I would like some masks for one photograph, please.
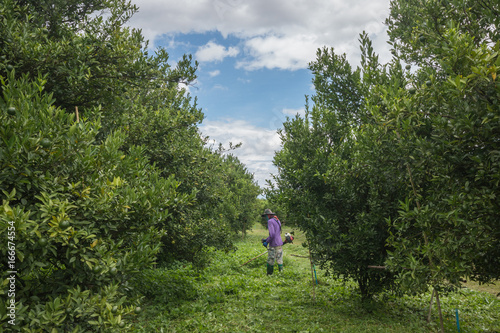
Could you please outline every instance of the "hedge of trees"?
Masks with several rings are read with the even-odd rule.
[[[5,0],[0,3],[0,200],[0,231],[2,274],[0,313],[3,328],[12,331],[86,332],[125,329],[139,306],[141,296],[133,290],[142,270],[150,268],[154,265],[183,259],[203,264],[207,247],[230,250],[234,233],[247,231],[260,217],[257,207],[260,189],[244,165],[224,149],[208,147],[198,128],[203,119],[203,112],[184,87],[196,79],[196,63],[187,55],[174,67],[170,66],[167,50],[159,49],[151,56],[140,31],[128,28],[126,24],[137,8],[128,1],[80,0]],[[10,271],[17,271],[14,297],[8,296]],[[15,325],[8,323],[10,298],[16,301]],[[6,260],[12,253],[15,257],[12,264]]]
[[[386,289],[417,293],[431,286],[437,291],[459,287],[463,278],[486,282],[500,278],[500,186],[500,118],[499,41],[500,7],[497,1],[477,1],[461,0],[447,1],[391,0],[390,16],[387,21],[393,57],[389,63],[381,64],[366,33],[360,34],[361,66],[354,70],[344,57],[328,47],[318,50],[316,61],[310,64],[316,90],[305,116],[287,120],[281,132],[282,148],[273,159],[280,172],[274,177],[275,185],[266,194],[270,201],[286,210],[288,221],[293,221],[306,231],[310,245],[324,266],[336,275],[357,280],[364,298]],[[385,270],[374,269],[367,266],[387,266]]]

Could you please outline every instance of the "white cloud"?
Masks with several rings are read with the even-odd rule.
[[[213,86],[213,89],[218,90],[226,91],[230,89],[226,86],[224,86],[220,84],[217,84]]]
[[[235,57],[239,52],[238,48],[234,47],[229,47],[227,48],[212,41],[210,41],[205,45],[200,47],[196,52],[195,57],[200,61],[205,62],[218,61],[222,61],[226,57]]]
[[[216,70],[212,71],[208,73],[210,77],[215,77],[219,75],[220,75],[220,70]]]
[[[294,109],[284,108],[282,111],[283,114],[289,116],[294,117],[298,114],[303,117],[305,114],[305,109],[303,108],[298,109]]]
[[[155,37],[162,35],[174,35],[178,33],[198,33],[218,31],[224,36],[232,35],[241,39],[244,46],[244,59],[239,61],[239,66],[248,70],[263,68],[295,69],[307,67],[307,63],[315,59],[316,48],[324,46],[334,47],[337,52],[346,53],[349,60],[356,66],[359,62],[359,34],[365,29],[376,45],[382,61],[390,59],[389,47],[386,43],[386,28],[383,23],[389,12],[389,0],[254,0],[250,1],[240,0],[192,0],[188,1],[166,0],[134,0],[140,11],[132,18],[131,25],[142,29],[146,37],[154,42]],[[237,54],[237,48],[226,48],[211,42],[199,50],[201,58],[211,61],[221,60],[226,56]]]
[[[179,91],[184,90],[186,94],[191,94],[190,86],[184,83],[180,82],[177,87],[177,88]]]
[[[221,142],[225,148],[229,147],[229,142],[236,144],[240,142],[243,143],[241,147],[231,152],[233,155],[237,156],[240,161],[246,165],[249,172],[253,173],[255,179],[262,188],[266,185],[266,180],[271,178],[270,174],[274,174],[278,173],[272,162],[275,152],[279,150],[281,142],[276,131],[256,127],[243,120],[226,119],[219,121],[209,121],[205,120],[200,127],[202,134],[210,137],[210,141],[216,148]]]
[[[248,84],[252,82],[250,79],[245,79],[240,77],[236,79],[238,80],[236,81],[238,81],[244,84]]]
[[[297,69],[306,68],[308,63],[315,59],[316,50],[323,45],[317,42],[317,37],[313,35],[275,36],[275,34],[270,36],[256,37],[248,39],[245,43],[245,47],[250,60],[244,60],[237,63],[238,68],[242,67],[248,70],[253,70],[262,68],[275,69],[273,68],[282,69],[295,70]]]
[[[360,60],[359,35],[364,29],[368,33],[383,63],[391,57],[387,43],[386,28],[383,23],[389,12],[389,0],[188,0],[184,1],[172,0],[132,0],[139,8],[139,12],[133,16],[130,25],[142,29],[143,35],[150,40],[150,47],[155,48],[155,40],[167,40],[169,49],[178,46],[177,36],[181,34],[196,33],[218,32],[225,38],[231,36],[224,41],[211,41],[199,47],[195,54],[196,59],[201,62],[217,62],[229,57],[234,57],[238,68],[250,71],[264,69],[294,70],[307,68],[308,63],[316,58],[317,49],[324,46],[333,47],[337,53],[345,53],[353,66],[358,65]],[[255,176],[260,186],[265,186],[265,180],[270,178],[270,173],[277,173],[272,163],[274,152],[280,148],[280,140],[274,128],[281,127],[287,116],[304,113],[304,109],[275,108],[269,111],[266,120],[268,125],[267,129],[259,128],[241,120],[204,121],[200,128],[201,132],[228,147],[229,142],[237,143],[242,142],[243,146],[234,152]],[[212,87],[215,92],[233,87],[217,85]],[[220,74],[217,69],[207,74],[214,77]],[[239,77],[237,81],[249,83],[246,78]]]

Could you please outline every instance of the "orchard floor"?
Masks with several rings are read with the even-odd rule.
[[[309,259],[296,256],[308,256],[308,249],[302,246],[305,236],[296,231],[294,244],[284,245],[284,272],[266,276],[266,254],[242,266],[247,261],[264,252],[260,239],[268,233],[261,225],[255,225],[253,231],[243,239],[236,242],[238,249],[230,254],[213,253],[214,259],[206,269],[198,271],[187,265],[179,265],[174,269],[159,268],[154,273],[158,278],[158,292],[143,301],[143,312],[131,320],[132,332],[321,332],[437,332],[439,324],[438,316],[434,305],[431,324],[426,322],[430,293],[409,297],[398,298],[391,294],[380,295],[370,304],[362,304],[354,283],[346,283],[328,277],[317,268],[318,285],[313,284]],[[486,292],[464,289],[460,292],[442,296],[441,300],[446,332],[457,332],[455,312],[458,308],[460,321],[460,332],[500,332],[500,299]],[[162,290],[162,281],[169,286]],[[285,226],[283,232],[293,231]]]

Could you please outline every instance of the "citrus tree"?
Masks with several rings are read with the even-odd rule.
[[[144,146],[145,152],[152,162],[161,170],[162,176],[167,177],[174,176],[179,182],[179,192],[195,196],[196,203],[188,207],[181,206],[173,212],[171,224],[164,226],[168,231],[163,238],[162,260],[168,261],[180,259],[194,260],[208,246],[226,250],[232,248],[232,234],[248,230],[252,226],[247,215],[253,210],[260,188],[254,182],[253,177],[237,158],[231,155],[226,151],[206,146],[208,139],[202,135],[197,126],[203,119],[203,114],[191,97],[175,87],[163,87],[143,96],[137,96],[131,103],[130,111],[122,117],[122,126],[127,134],[125,147],[139,145]]]
[[[128,1],[61,1],[57,0],[27,1],[4,0],[0,4],[0,77],[2,84],[0,162],[2,241],[6,240],[8,227],[16,228],[16,266],[23,276],[17,280],[20,286],[17,295],[17,328],[27,331],[49,331],[59,328],[65,331],[113,330],[128,324],[141,297],[133,291],[140,272],[160,260],[193,260],[208,247],[231,248],[231,228],[222,211],[233,212],[231,179],[220,176],[233,167],[239,170],[239,161],[227,161],[218,153],[206,147],[197,127],[204,117],[201,110],[183,87],[195,79],[196,64],[186,55],[171,68],[167,51],[160,48],[151,56],[140,31],[128,28],[125,24],[137,9]],[[247,170],[233,173],[234,181],[248,181]],[[257,195],[253,184],[245,187],[250,194]],[[254,202],[249,200],[240,209],[244,210]],[[0,306],[0,315],[5,319],[5,307]]]
[[[0,66],[0,74],[5,76],[13,70],[15,76],[27,75],[32,79],[40,73],[45,75],[45,90],[53,95],[55,105],[75,114],[77,107],[80,116],[91,117],[96,107],[100,109],[100,127],[96,139],[103,142],[110,133],[119,130],[126,135],[121,149],[125,152],[135,146],[143,146],[145,155],[161,170],[161,176],[165,178],[174,177],[179,183],[179,192],[196,198],[197,204],[187,208],[181,205],[171,211],[170,219],[165,220],[163,243],[170,259],[193,259],[206,245],[227,249],[231,247],[231,231],[225,217],[220,215],[222,202],[231,207],[231,200],[226,200],[229,184],[217,178],[217,174],[222,174],[222,157],[205,146],[206,141],[199,133],[198,126],[203,119],[203,114],[196,101],[182,88],[195,80],[197,63],[193,63],[191,55],[178,60],[174,68],[169,63],[169,56],[166,50],[158,49],[150,56],[147,44],[139,30],[129,28],[125,25],[138,8],[128,1],[96,1],[92,0],[70,1],[47,0],[43,1],[19,1],[9,0],[2,3],[0,9],[2,14],[0,42],[2,46],[0,53],[3,60]]]
[[[388,262],[393,269],[397,269],[408,290],[430,284],[438,288],[460,286],[461,278],[470,278],[485,282],[500,278],[499,261],[498,193],[499,170],[498,166],[499,100],[500,85],[497,79],[499,64],[498,21],[499,5],[494,1],[473,2],[463,1],[418,3],[411,1],[393,2],[388,22],[396,56],[418,66],[406,75],[407,91],[389,92],[386,86],[388,108],[393,111],[378,122],[388,122],[406,165],[406,173],[411,189],[406,199],[402,200],[400,217],[392,222],[396,231],[390,239],[395,251]]]
[[[249,173],[244,165],[233,155],[229,154],[224,157],[225,172],[223,175],[229,192],[223,203],[221,212],[228,220],[230,228],[234,233],[241,232],[245,234],[247,230],[250,230],[253,224],[258,218],[262,212],[258,210],[257,197],[261,191],[260,187],[256,184],[252,174]]]
[[[196,67],[191,66],[189,57],[180,60],[174,69],[168,62],[168,53],[163,49],[156,50],[155,54],[150,56],[147,49],[147,43],[139,30],[130,28],[125,25],[138,8],[127,0],[104,1],[100,0],[74,0],[70,1],[50,0],[39,1],[7,0],[2,2],[0,11],[3,18],[0,23],[1,34],[0,39],[0,56],[5,57],[0,72],[4,77],[8,66],[15,68],[17,75],[28,74],[32,79],[40,73],[47,74],[46,90],[53,93],[57,105],[72,113],[78,106],[80,113],[99,105],[106,107],[101,132],[106,132],[115,125],[119,125],[118,117],[129,109],[124,97],[134,88],[133,96],[148,94],[164,86],[170,87],[175,86],[180,82],[188,83],[194,80]]]
[[[391,15],[387,21],[394,56],[390,63],[380,66],[367,37],[361,35],[362,68],[353,71],[342,56],[323,50],[318,51],[318,60],[311,64],[316,91],[313,108],[305,117],[286,121],[281,135],[283,144],[275,159],[279,172],[275,179],[276,187],[270,191],[269,198],[286,206],[290,216],[295,216],[309,235],[311,245],[325,263],[330,263],[334,271],[357,279],[364,294],[361,280],[367,266],[387,264],[389,282],[392,274],[399,287],[408,292],[419,292],[433,285],[436,290],[460,286],[462,277],[487,282],[499,277],[498,262],[499,236],[498,219],[499,83],[498,3],[493,1],[401,1],[391,1]],[[355,274],[349,273],[349,265],[356,267]]]
[[[16,80],[12,74],[8,80],[1,79],[2,97],[0,101],[1,114],[0,175],[2,206],[0,211],[2,243],[7,244],[7,229],[14,226],[15,234],[10,243],[15,244],[15,270],[19,272],[16,278],[16,325],[18,329],[46,330],[61,327],[67,330],[86,330],[93,326],[104,328],[123,325],[125,316],[134,312],[134,299],[123,299],[124,295],[133,296],[130,286],[138,271],[151,266],[159,249],[162,223],[167,219],[174,203],[188,205],[194,198],[177,193],[178,184],[173,178],[160,178],[159,171],[150,165],[141,148],[133,148],[125,155],[120,149],[124,141],[124,135],[117,131],[101,143],[95,142],[100,123],[89,121],[75,122],[75,117],[54,106],[52,95],[44,93],[45,80],[41,76],[35,83],[25,78]],[[5,303],[2,301],[1,316],[6,319]],[[11,271],[2,260],[3,272]],[[7,256],[7,248],[2,246],[2,255]]]
[[[344,55],[336,55],[333,49],[323,49],[318,51],[316,62],[311,63],[310,68],[314,74],[316,93],[312,98],[314,105],[304,118],[299,117],[286,121],[281,132],[282,148],[276,155],[274,161],[280,173],[274,178],[276,185],[268,192],[268,197],[272,202],[285,207],[287,219],[293,221],[306,232],[310,248],[323,266],[336,275],[357,281],[363,298],[368,298],[392,285],[393,277],[389,272],[370,269],[370,265],[384,265],[389,249],[385,243],[389,234],[385,218],[397,215],[397,201],[401,192],[400,177],[387,167],[388,157],[374,142],[379,134],[366,127],[371,121],[363,100],[373,86],[372,81],[376,81],[377,60],[369,40],[363,34],[363,74],[360,68],[353,70]]]

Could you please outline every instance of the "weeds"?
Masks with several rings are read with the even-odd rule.
[[[414,296],[397,297],[389,293],[381,294],[369,302],[362,302],[354,283],[348,283],[326,276],[322,271],[318,271],[319,284],[315,285],[316,301],[312,297],[313,286],[308,258],[293,257],[288,254],[307,256],[308,250],[300,245],[302,236],[297,235],[295,244],[285,245],[284,272],[266,276],[266,255],[241,267],[243,263],[265,251],[259,242],[266,230],[259,227],[237,244],[238,250],[230,253],[212,252],[209,266],[199,271],[189,265],[180,265],[146,273],[143,288],[148,294],[145,310],[138,317],[134,326],[134,332],[323,332],[434,332],[438,330],[437,312],[433,312],[433,321],[428,326],[426,320],[430,293]],[[500,332],[500,300],[489,294],[465,289],[460,292],[443,296],[441,300],[445,318],[445,328],[447,332],[456,332],[455,309],[459,309],[461,324],[461,332]]]

